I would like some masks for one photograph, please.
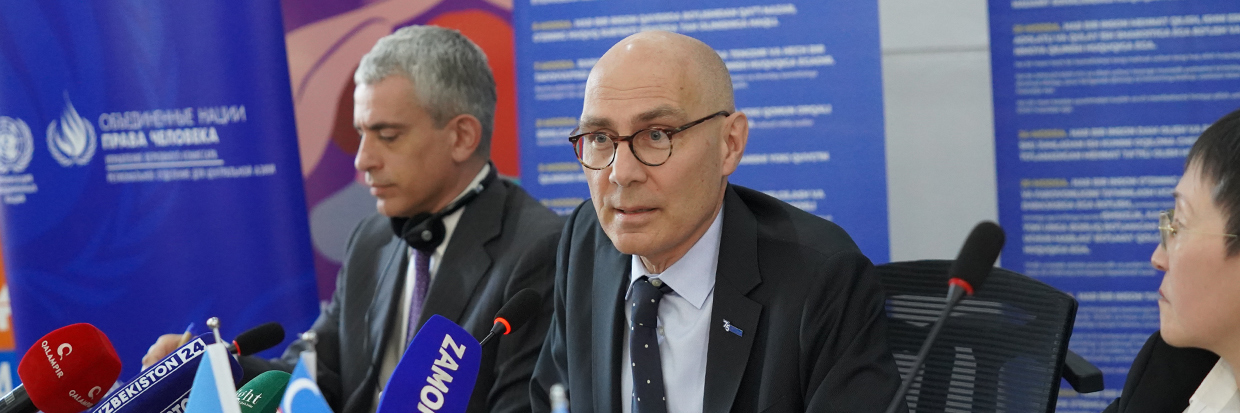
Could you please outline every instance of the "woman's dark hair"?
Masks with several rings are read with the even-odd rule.
[[[1228,234],[1240,234],[1240,110],[1236,110],[1222,117],[1203,132],[1187,154],[1186,168],[1199,167],[1203,178],[1208,183],[1213,184],[1212,198],[1214,202],[1222,211],[1227,219],[1226,229]],[[1235,237],[1228,237],[1228,256],[1233,256],[1240,252],[1240,241]]]

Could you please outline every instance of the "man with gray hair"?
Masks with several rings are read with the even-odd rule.
[[[362,221],[351,235],[332,299],[311,328],[317,335],[317,382],[328,402],[336,412],[361,413],[375,411],[387,381],[411,339],[431,315],[440,314],[481,338],[491,329],[497,310],[521,289],[532,288],[544,297],[550,297],[556,246],[563,220],[511,182],[499,178],[488,157],[496,99],[495,85],[483,51],[457,31],[429,26],[411,26],[383,38],[363,58],[355,74],[354,125],[362,138],[354,163],[377,200],[377,214]],[[480,372],[468,407],[469,412],[529,411],[528,384],[550,319],[551,305],[549,299],[529,322],[483,348]],[[269,369],[292,370],[299,353],[311,344],[298,340],[277,360],[242,357],[247,378]],[[148,356],[158,355],[159,341]]]

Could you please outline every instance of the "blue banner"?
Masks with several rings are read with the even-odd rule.
[[[4,1],[0,6],[0,193],[6,272],[11,290],[17,350],[22,351],[48,331],[75,322],[90,322],[108,334],[126,365],[121,379],[135,375],[143,354],[159,334],[182,332],[188,323],[219,315],[226,338],[265,321],[279,321],[292,332],[307,328],[318,312],[279,3],[275,0],[190,2],[134,1]]]
[[[1172,191],[1180,176],[1187,151],[1205,127],[1240,104],[1240,5],[1232,0],[990,0],[999,216],[1010,237],[1002,261],[1004,267],[1036,277],[1074,295],[1080,303],[1070,348],[1103,369],[1108,389],[1100,394],[1060,397],[1058,412],[1097,412],[1120,393],[1130,364],[1147,337],[1160,326],[1157,302],[1161,274],[1150,265],[1150,256],[1158,244],[1158,211],[1173,208]]]
[[[17,374],[17,370],[20,360],[18,354],[12,351],[0,351],[0,393],[6,394],[11,391],[17,386],[21,384],[20,378]]]
[[[522,176],[523,187],[553,209],[565,214],[589,196],[584,175],[567,140],[581,112],[585,81],[595,61],[613,44],[637,31],[657,29],[682,33],[704,41],[718,52],[731,71],[737,107],[750,118],[750,136],[741,166],[729,181],[759,190],[842,225],[875,263],[889,260],[886,172],[877,1],[778,1],[739,0],[671,2],[650,0],[519,0],[514,7]]]

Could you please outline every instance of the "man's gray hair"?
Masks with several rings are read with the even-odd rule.
[[[489,152],[497,97],[494,79],[482,50],[458,31],[439,27],[414,25],[402,28],[383,38],[363,57],[354,77],[354,82],[359,85],[374,84],[391,75],[403,75],[412,82],[421,107],[426,110],[439,127],[443,127],[450,119],[461,114],[469,114],[480,120],[482,132],[476,154],[489,156]]]

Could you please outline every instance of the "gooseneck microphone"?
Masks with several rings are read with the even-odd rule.
[[[239,334],[227,347],[228,352],[240,356],[247,356],[274,347],[284,340],[285,336],[285,331],[279,323],[275,322],[269,322],[250,329]]]
[[[78,413],[96,404],[104,395],[120,375],[121,363],[117,354],[106,335],[94,326],[86,323],[79,323],[56,329],[41,338],[25,353],[18,367],[18,375],[23,383],[0,399],[0,413],[34,413],[40,411],[48,413]]]
[[[975,226],[949,270],[949,286],[945,305],[928,334],[907,376],[886,410],[887,413],[895,413],[901,403],[905,403],[905,396],[919,372],[936,338],[955,305],[959,303],[965,295],[972,295],[987,279],[1005,243],[1005,233],[996,223],[985,221]]]
[[[516,293],[497,313],[494,324],[487,336],[480,341],[480,345],[485,345],[489,340],[497,335],[506,335],[523,325],[540,309],[541,295],[529,287]]]
[[[1005,243],[1005,234],[1001,227],[992,222],[985,221],[978,224],[969,235],[957,258],[952,264],[948,273],[951,277],[949,283],[948,301],[953,305],[959,302],[965,294],[972,295],[986,280]]]

